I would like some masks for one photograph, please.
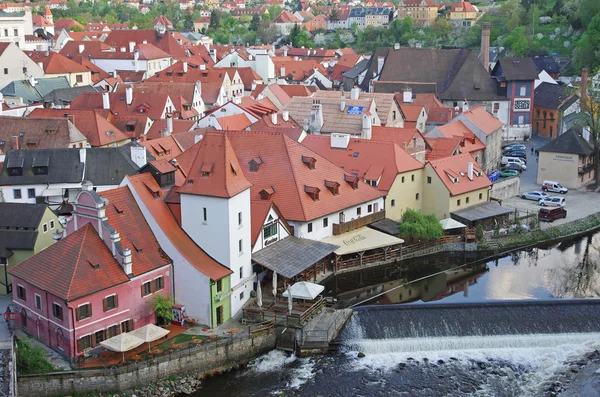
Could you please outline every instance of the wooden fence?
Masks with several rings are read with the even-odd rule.
[[[385,218],[385,210],[381,210],[372,214],[361,217],[347,222],[341,223],[333,223],[333,235],[338,235],[354,230]]]

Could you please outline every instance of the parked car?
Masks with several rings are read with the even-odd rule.
[[[522,160],[518,158],[514,157],[507,156],[503,156],[501,160],[501,165],[507,165],[511,163],[516,163],[522,165],[524,171],[525,169],[526,171],[526,163]]]
[[[510,163],[501,167],[504,170],[515,170],[519,172],[521,172],[525,170],[521,164],[515,163]]]
[[[525,145],[520,143],[512,143],[502,148],[506,151],[513,150],[517,150],[526,151],[527,149]]]
[[[553,196],[551,196],[546,198],[540,199],[538,203],[542,206],[557,206],[564,207],[566,204],[566,199],[563,197]]]
[[[525,162],[526,165],[527,163],[527,156],[525,152],[521,151],[511,151],[511,152],[506,153],[507,157],[515,157],[520,159]]]
[[[568,192],[568,188],[561,186],[558,182],[547,180],[545,180],[542,185],[542,190],[546,192],[553,192],[562,194],[566,194]]]
[[[524,199],[538,201],[538,203],[540,199],[548,198],[548,194],[543,192],[537,191],[531,191],[533,192],[528,192],[521,195],[521,198]]]
[[[520,175],[519,171],[515,170],[503,170],[500,172],[500,176],[503,177],[509,177],[518,176]]]
[[[568,212],[562,207],[544,207],[539,210],[538,217],[539,221],[553,222],[555,219],[566,218]]]

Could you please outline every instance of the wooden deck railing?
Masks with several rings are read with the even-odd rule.
[[[354,230],[385,218],[385,209],[371,214],[346,222],[342,223],[333,223],[333,235],[338,235]]]

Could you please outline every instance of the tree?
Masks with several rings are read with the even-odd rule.
[[[443,39],[447,39],[452,32],[454,31],[454,26],[445,18],[438,18],[434,23],[432,27],[432,31],[437,35]]]
[[[406,240],[413,242],[419,240],[439,240],[443,235],[443,229],[441,225],[434,214],[423,214],[422,212],[411,209],[407,209],[402,218],[402,222],[399,227],[399,235]]]
[[[588,130],[590,135],[593,139],[594,155],[595,169],[596,187],[600,187],[600,92],[593,90],[587,90],[586,86],[587,95],[580,100],[581,104],[580,106],[582,114],[580,118],[584,128]]]
[[[596,70],[600,65],[600,14],[597,14],[590,22],[586,31],[577,44],[577,50],[574,55],[575,63],[578,67],[586,67],[590,70]]]
[[[402,35],[410,35],[413,31],[413,20],[411,16],[406,16],[408,17],[405,17],[402,23],[401,30]]]
[[[583,26],[584,27],[588,27],[594,17],[600,14],[600,2],[596,0],[581,0],[580,5],[579,3],[577,15]]]
[[[254,14],[251,19],[249,29],[253,31],[258,31],[259,26],[261,21],[259,16],[258,14]]]
[[[339,19],[339,15],[336,7],[333,7],[333,8],[330,15],[329,20],[333,22],[338,21]]]
[[[188,11],[185,15],[183,25],[185,30],[187,30],[192,31],[194,28],[194,18],[193,13],[189,12]]]
[[[149,302],[150,307],[154,310],[156,314],[157,320],[162,319],[167,323],[171,321],[173,316],[172,311],[174,303],[173,299],[167,296],[156,294],[152,296]]]
[[[317,33],[314,37],[313,39],[315,46],[319,47],[323,47],[326,43],[326,38],[325,34],[321,33]]]
[[[518,0],[509,0],[501,6],[499,13],[505,21],[505,26],[508,32],[510,32],[518,27],[524,25],[525,10]]]

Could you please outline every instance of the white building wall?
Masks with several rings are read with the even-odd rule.
[[[38,78],[44,77],[44,72],[42,68],[30,58],[20,49],[14,45],[9,45],[0,57],[0,89],[3,88],[10,83],[16,80],[26,80],[31,76]],[[3,36],[4,32],[0,26],[0,31]]]
[[[275,242],[283,239],[289,236],[290,234],[287,229],[283,226],[282,222],[277,213],[272,207],[267,216],[263,225],[259,236],[252,250],[253,253],[259,251],[265,247],[265,243],[271,244]],[[269,238],[266,241],[264,238],[263,230],[266,225],[273,223],[277,224],[278,233],[274,236]],[[272,217],[271,221],[267,220]]]
[[[320,241],[325,238],[333,236],[333,223],[340,223],[340,214],[343,213],[346,222],[365,216],[384,209],[384,198],[382,197],[377,199],[347,208],[342,211],[329,214],[326,216],[315,219],[308,222],[288,221],[289,224],[294,227],[294,235],[297,237]],[[327,227],[324,227],[323,220],[324,218],[328,218]],[[308,232],[308,227],[309,223],[312,223],[312,232]],[[368,205],[372,205],[372,211],[368,213]],[[361,208],[361,215],[356,214],[359,207]],[[377,205],[377,210],[374,209]]]

